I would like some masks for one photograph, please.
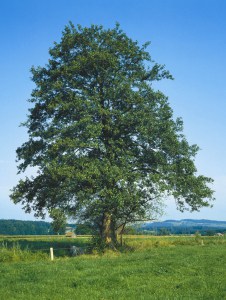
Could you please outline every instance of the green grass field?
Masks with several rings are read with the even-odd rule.
[[[75,257],[69,257],[66,252],[59,254],[54,261],[50,261],[48,252],[39,250],[53,246],[57,253],[62,248],[67,248],[71,245],[86,247],[88,242],[87,238],[66,239],[61,237],[49,238],[0,238],[1,245],[0,250],[0,300],[17,299],[46,299],[57,300],[84,299],[88,300],[93,299],[172,299],[226,299],[226,239],[214,237],[205,238],[195,237],[125,237],[125,241],[133,250],[122,254],[108,251],[105,255],[92,254]]]

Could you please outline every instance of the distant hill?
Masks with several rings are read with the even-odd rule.
[[[168,220],[160,222],[157,222],[147,223],[141,226],[140,230],[142,231],[146,231],[153,232],[157,234],[165,233],[178,234],[192,234],[198,231],[202,234],[207,235],[212,235],[217,232],[226,232],[226,221],[222,221],[210,220],[202,219],[198,220],[192,219],[184,219],[180,220]]]

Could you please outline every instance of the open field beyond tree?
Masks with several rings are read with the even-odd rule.
[[[66,251],[72,244],[82,247],[87,247],[88,238],[65,239],[61,237],[19,238],[1,238],[0,261],[0,299],[87,299],[212,299],[226,299],[226,239],[222,237],[214,237],[204,238],[195,236],[193,237],[128,237],[123,239],[132,249],[124,253],[107,251],[103,256],[96,253],[83,255],[76,257],[69,257]],[[48,251],[49,246],[54,246],[56,257],[54,261],[50,261]]]

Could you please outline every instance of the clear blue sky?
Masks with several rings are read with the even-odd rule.
[[[59,41],[63,28],[70,20],[75,24],[79,24],[87,26],[91,24],[101,24],[107,27],[114,27],[116,20],[120,23],[123,30],[132,38],[142,43],[151,40],[150,53],[156,62],[164,64],[174,77],[175,81],[163,81],[158,86],[169,98],[170,103],[174,110],[175,115],[183,118],[185,127],[184,131],[190,143],[197,143],[202,149],[197,157],[196,163],[200,173],[212,177],[215,181],[213,187],[216,199],[213,209],[202,209],[200,213],[187,214],[178,213],[172,200],[167,200],[166,214],[161,219],[201,218],[222,220],[226,220],[226,160],[225,156],[226,142],[225,136],[226,122],[226,33],[226,0],[82,0],[10,0],[0,2],[0,37],[1,41],[0,54],[0,99],[1,103],[0,118],[0,136],[1,140],[0,155],[0,218],[11,219],[34,219],[32,215],[25,214],[19,205],[12,204],[9,199],[9,190],[17,183],[18,179],[15,158],[15,149],[27,140],[26,130],[18,125],[26,119],[28,105],[27,100],[30,96],[33,85],[30,79],[30,66],[44,65],[48,59],[48,50],[52,45],[54,41]]]

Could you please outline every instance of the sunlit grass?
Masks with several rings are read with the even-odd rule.
[[[89,239],[67,239],[55,236],[50,242],[47,238],[13,240],[1,239],[0,258],[4,256],[8,259],[2,259],[0,265],[0,299],[6,300],[43,299],[77,299],[85,300],[100,299],[165,299],[220,299],[226,299],[226,241],[224,237],[146,237],[124,237],[124,242],[130,245],[126,253],[109,251],[102,255],[97,253],[81,255],[77,257],[63,256],[57,256],[55,260],[51,262],[48,254],[40,251],[30,251],[29,247],[33,249],[38,246],[54,245],[58,247],[73,244],[88,245]],[[26,249],[25,241],[29,242]]]

